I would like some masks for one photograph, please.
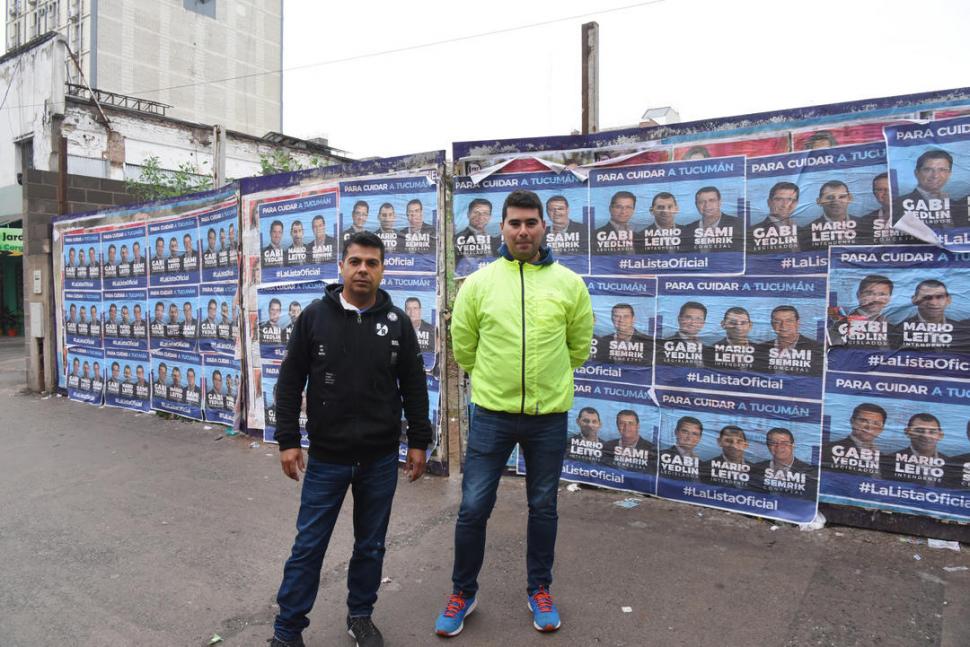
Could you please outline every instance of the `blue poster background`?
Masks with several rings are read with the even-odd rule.
[[[821,500],[833,503],[858,505],[964,521],[970,519],[970,438],[967,434],[970,417],[970,384],[941,380],[888,376],[829,373],[827,377],[823,435]],[[939,459],[920,462],[912,448],[916,445],[904,431],[915,414],[930,415],[928,419],[915,418],[914,427],[938,428],[943,434],[934,444]],[[879,450],[878,455],[854,447],[850,435],[855,433],[853,415],[857,411],[860,418],[875,416],[876,424],[858,425],[863,432],[874,435],[873,445]],[[879,406],[885,413],[884,425],[877,424],[882,417],[877,411],[867,412],[855,408],[866,404]],[[897,458],[896,452],[902,452],[909,460]]]
[[[238,257],[238,236],[236,230],[238,223],[238,207],[234,205],[199,215],[199,232],[201,256],[201,282],[230,281],[237,281],[239,276]]]
[[[173,350],[153,350],[151,354],[152,376],[152,409],[167,412],[198,420],[203,420],[203,397],[202,362],[200,354]]]
[[[147,232],[149,243],[149,285],[155,287],[198,284],[200,279],[201,258],[199,253],[198,234],[198,218],[194,215],[156,223],[148,223]],[[162,241],[161,250],[158,241]]]
[[[261,279],[263,283],[274,283],[284,281],[331,279],[336,277],[339,252],[337,205],[337,192],[331,189],[323,193],[264,201],[257,208],[260,231],[260,251]],[[323,218],[327,241],[321,247],[322,253],[315,259],[311,248],[314,240],[313,220],[319,216]],[[273,249],[273,223],[282,223],[282,233],[278,249]],[[298,244],[294,240],[294,232],[299,237]]]
[[[285,284],[258,289],[258,325],[254,333],[258,335],[260,357],[264,360],[283,360],[289,336],[296,319],[291,314],[291,308],[297,318],[302,310],[316,299],[324,298],[325,281],[314,281],[305,283]]]
[[[149,346],[148,331],[148,319],[149,313],[146,290],[142,289],[103,291],[103,324],[104,348],[138,350],[147,350]]]
[[[135,350],[110,349],[105,351],[105,404],[109,406],[147,412],[151,407],[151,365],[149,353],[145,351]]]
[[[655,380],[658,386],[754,393],[786,397],[821,399],[824,360],[825,278],[791,278],[746,276],[702,279],[689,277],[677,278],[665,277],[659,278]],[[706,318],[697,334],[703,345],[700,360],[680,359],[678,354],[691,343],[677,338],[680,327],[679,314],[682,307],[691,301],[707,307]],[[777,361],[771,359],[777,335],[772,326],[772,311],[779,306],[793,306],[797,311],[799,340],[788,358],[780,354]],[[747,333],[747,345],[730,342],[727,336],[727,321],[744,315],[736,312],[728,313],[729,308],[745,308],[751,325]],[[700,309],[687,309],[684,316],[702,316]],[[794,313],[788,312],[787,319],[793,319]]]
[[[67,392],[70,399],[98,406],[102,405],[104,386],[104,350],[97,348],[68,347],[67,356],[67,373],[66,380]]]
[[[437,341],[438,327],[436,285],[435,277],[412,275],[385,275],[381,286],[391,297],[393,304],[408,313],[408,298],[415,298],[419,300],[421,311],[421,320],[420,329],[416,331],[426,371],[431,371],[435,369],[437,358]]]
[[[199,286],[181,286],[179,287],[152,288],[148,289],[148,299],[152,318],[149,322],[149,330],[150,348],[153,350],[165,348],[192,352],[197,349],[199,322],[199,312],[198,308]],[[159,302],[162,304],[163,322],[160,324],[157,318]],[[187,321],[187,311],[191,313],[192,321]]]
[[[657,388],[656,393],[661,406],[660,445],[662,452],[675,451],[677,422],[686,416],[700,420],[704,431],[694,450],[700,460],[699,475],[696,479],[676,477],[669,472],[658,476],[657,495],[665,498],[764,517],[804,523],[814,519],[817,506],[818,465],[821,407],[820,403],[794,402],[739,395],[706,395]],[[770,491],[761,485],[759,473],[771,457],[765,442],[767,431],[777,427],[788,429],[795,441],[794,457],[805,464],[802,469],[805,489],[801,496]],[[719,444],[719,432],[726,426],[739,426],[748,441],[741,469],[728,470],[727,478],[718,480],[716,466],[710,462],[725,452]],[[734,484],[724,484],[726,479]]]
[[[70,346],[102,347],[102,293],[98,291],[72,291],[64,291],[64,309],[63,318],[66,343]],[[92,307],[95,311],[94,317],[91,314]],[[72,322],[72,307],[74,315]]]
[[[205,420],[228,425],[233,425],[235,408],[239,395],[241,363],[232,357],[212,354],[203,354],[204,368],[204,408]]]
[[[233,283],[223,283],[221,284],[204,284],[200,286],[199,305],[200,318],[198,343],[200,352],[216,352],[230,355],[234,354],[239,335],[239,310],[235,301],[237,285]],[[214,314],[212,310],[213,304],[215,308]],[[213,313],[215,318],[209,318]]]
[[[100,234],[94,233],[84,234],[65,234],[63,243],[64,255],[64,288],[70,290],[97,290],[102,288],[100,257]]]
[[[148,255],[146,229],[144,223],[133,226],[128,226],[101,233],[101,245],[103,284],[105,290],[119,290],[146,287],[148,278]],[[111,261],[111,250],[114,246],[114,262]]]
[[[727,157],[692,161],[671,162],[592,171],[590,175],[591,241],[591,275],[646,274],[737,274],[745,272],[744,241],[745,157]],[[720,192],[721,228],[728,225],[723,216],[731,218],[730,240],[723,245],[706,251],[696,248],[693,232],[701,217],[694,199],[698,189],[714,186]],[[672,251],[656,249],[645,254],[644,231],[656,221],[649,208],[660,192],[672,194],[679,210],[674,219],[676,236],[667,241],[676,248]],[[628,224],[633,230],[632,252],[596,251],[608,250],[618,234],[609,232],[611,225],[610,203],[614,195],[621,191],[632,193],[636,198],[633,214]]]
[[[262,367],[262,376],[261,380],[264,406],[264,425],[263,438],[264,442],[276,443],[275,435],[276,429],[275,398],[279,369],[279,364],[270,364],[263,362]],[[309,442],[306,432],[306,414],[305,406],[300,411],[299,422],[301,437],[301,447],[309,448]]]

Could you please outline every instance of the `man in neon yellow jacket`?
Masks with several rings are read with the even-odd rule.
[[[473,408],[471,413],[460,508],[456,525],[453,591],[435,627],[437,635],[454,636],[462,631],[465,617],[477,606],[478,577],[484,557],[486,522],[492,510],[500,477],[516,442],[525,460],[529,512],[527,536],[528,597],[535,629],[550,632],[560,628],[560,619],[550,593],[557,527],[557,487],[567,441],[567,413],[573,404],[573,371],[588,358],[593,328],[593,317],[589,294],[582,279],[564,266],[556,263],[549,248],[541,246],[545,231],[540,198],[530,191],[513,191],[503,205],[500,257],[467,278],[457,297],[452,318],[453,351],[458,364],[471,375]]]

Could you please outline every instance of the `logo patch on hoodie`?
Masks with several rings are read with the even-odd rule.
[[[375,331],[377,335],[382,337],[387,335],[389,330],[386,324],[378,322],[376,325],[376,329]]]

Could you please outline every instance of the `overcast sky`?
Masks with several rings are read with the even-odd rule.
[[[611,12],[605,10],[636,4],[636,0],[492,0],[480,3],[429,0],[407,3],[364,0],[327,4],[312,0],[286,0],[284,11],[284,68],[334,60],[589,13],[594,14],[552,24],[347,62],[320,65],[284,73],[284,133],[302,137],[323,136],[355,157],[389,156],[442,148],[449,151],[452,141],[567,134],[580,127],[580,44],[582,23],[595,19],[600,27],[600,128],[635,125],[646,108],[669,105],[678,110],[683,121],[874,97],[970,86],[967,45],[970,28],[970,4],[962,0],[811,0],[667,0]]]

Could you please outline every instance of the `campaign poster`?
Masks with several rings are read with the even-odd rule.
[[[198,330],[198,345],[200,352],[215,352],[234,356],[237,343],[239,339],[240,309],[236,300],[237,284],[232,283],[201,284],[199,297],[200,319]]]
[[[910,123],[886,127],[885,134],[888,148],[893,224],[921,241],[938,244],[952,251],[970,251],[970,224],[968,220],[968,195],[970,191],[970,116],[925,123]]]
[[[104,347],[110,349],[149,350],[148,325],[148,308],[147,293],[145,289],[134,289],[132,290],[104,290],[103,295],[104,319],[103,323]]]
[[[881,247],[832,248],[829,280],[828,333],[829,341],[828,368],[835,371],[889,373],[965,379],[970,373],[970,296],[965,289],[970,275],[970,261],[961,254],[930,246],[879,246]]]
[[[67,351],[67,371],[66,382],[68,397],[73,400],[84,402],[98,406],[102,405],[104,386],[104,377],[103,366],[105,361],[103,349],[97,348],[69,347]]]
[[[437,267],[438,187],[425,176],[381,178],[340,183],[341,207],[341,248],[344,240],[357,231],[365,229],[374,233],[383,241],[385,248],[385,269],[389,271],[418,272],[435,272]]]
[[[655,321],[656,279],[625,278],[603,279],[588,277],[585,282],[590,295],[594,316],[594,329],[589,359],[575,371],[576,377],[647,386],[651,385],[653,368]]]
[[[719,140],[679,144],[674,149],[674,160],[700,160],[710,158],[737,156],[746,156],[751,157],[784,153],[790,150],[789,138],[788,133],[783,134],[733,140]]]
[[[257,290],[258,318],[254,333],[258,335],[259,356],[264,360],[281,361],[284,357],[286,348],[297,320],[303,309],[315,300],[324,297],[326,282],[321,281],[303,283],[285,284],[261,288]]]
[[[101,238],[99,233],[82,233],[80,234],[66,234],[63,239],[64,259],[64,288],[68,290],[98,290],[102,288],[100,257]]]
[[[338,275],[337,263],[340,253],[337,235],[338,219],[337,215],[338,195],[334,187],[312,193],[299,193],[268,198],[257,205],[257,215],[259,223],[261,279],[263,283],[274,283],[286,281],[332,279]]]
[[[589,274],[589,220],[587,204],[588,194],[586,183],[572,173],[544,171],[532,173],[501,173],[485,178],[476,186],[469,177],[455,178],[455,233],[456,271],[460,277],[469,274],[494,258],[502,241],[499,229],[501,221],[501,209],[508,194],[516,190],[527,190],[535,192],[542,202],[546,233],[544,242],[551,250],[556,260],[579,274]],[[494,223],[489,226],[492,207],[495,211]]]
[[[739,278],[659,277],[655,381],[658,386],[752,393],[791,398],[821,399],[824,361],[826,281],[824,277],[760,277],[747,275]]]
[[[829,247],[833,245],[888,244],[909,237],[891,227],[885,145],[880,143],[807,151],[783,155],[748,159],[748,180],[747,273],[752,274],[824,274],[827,268]]]
[[[426,377],[428,391],[429,405],[429,417],[432,429],[432,439],[427,448],[426,457],[429,458],[438,446],[440,439],[440,381],[436,378],[430,375]],[[402,416],[399,443],[399,458],[400,462],[406,462],[408,447],[407,432],[407,423],[402,411]]]
[[[563,480],[586,483],[614,489],[650,494],[655,494],[657,458],[656,452],[660,413],[650,394],[649,386],[635,386],[585,380],[574,380],[574,406],[568,413],[567,445],[561,476]],[[520,449],[517,472],[524,473],[526,468],[524,453]]]
[[[152,379],[152,409],[166,412],[201,421],[203,416],[202,367],[201,354],[165,349],[151,351]]]
[[[963,521],[970,519],[970,383],[895,376],[828,373],[827,378],[823,431],[821,501],[875,508]]]
[[[744,231],[745,163],[743,156],[706,160],[672,162],[613,169],[594,170],[590,173],[591,237],[591,275],[649,274],[741,274],[744,270]]]
[[[228,425],[233,425],[237,400],[239,396],[241,365],[238,360],[228,356],[209,354],[203,356],[204,368],[204,387],[205,391],[204,404],[205,420]]]
[[[105,351],[105,392],[104,399],[107,406],[122,408],[145,412],[151,410],[151,372],[152,368],[149,353],[141,350],[109,349]]]
[[[809,522],[816,517],[818,488],[821,403],[801,402],[744,395],[704,394],[658,388],[656,392],[661,409],[657,495],[674,500],[797,523]]]
[[[438,344],[436,278],[432,276],[408,275],[389,275],[385,274],[381,286],[389,294],[394,305],[404,311],[415,332],[426,371],[432,371],[436,365]]]
[[[264,411],[264,423],[263,438],[264,442],[276,443],[276,386],[280,368],[278,364],[262,363],[262,380]],[[307,415],[306,410],[306,391],[303,395],[303,402],[299,416],[299,427],[301,435],[301,445],[304,449],[309,447],[309,442],[306,430]]]
[[[154,350],[159,349],[172,349],[193,352],[197,349],[199,325],[199,314],[198,310],[199,294],[199,286],[181,286],[179,287],[152,288],[148,289],[148,306],[152,308],[149,329],[150,348]]]
[[[455,277],[467,276],[495,259],[502,243],[501,226],[501,212],[505,197],[503,182],[510,181],[505,176],[495,175],[484,180],[476,187],[468,176],[456,177],[453,199],[455,237],[453,251],[455,258]]]
[[[149,267],[150,265],[149,286],[155,287],[198,284],[200,280],[200,269],[201,265],[198,246],[198,217],[193,215],[147,225],[148,242],[150,246]]]
[[[233,205],[199,215],[199,234],[201,246],[201,281],[205,283],[226,281],[237,282],[239,275],[239,240],[237,235],[238,207]]]
[[[883,127],[887,126],[902,123],[899,119],[888,121],[878,121],[861,123],[835,124],[822,127],[816,126],[810,128],[796,130],[791,133],[793,151],[815,150],[833,147],[875,142],[884,143]]]
[[[143,288],[147,287],[148,272],[146,228],[144,224],[119,228],[101,233],[101,247],[103,284],[104,290],[117,290]]]
[[[102,319],[101,315],[102,295],[101,291],[82,291],[68,290],[63,293],[64,313],[64,326],[66,343],[70,346],[102,347]]]

